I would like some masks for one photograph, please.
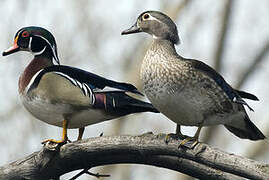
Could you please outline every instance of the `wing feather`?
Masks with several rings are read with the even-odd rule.
[[[257,99],[257,97],[251,94],[241,91],[234,90],[224,79],[221,75],[212,68],[204,63],[200,61],[194,60],[190,60],[194,68],[195,68],[201,72],[204,73],[211,78],[219,85],[229,98],[232,101],[239,104],[245,105],[252,111],[254,110],[241,98]],[[242,98],[241,96],[242,94]]]
[[[38,76],[35,80],[36,82],[34,83],[38,84],[39,81],[43,74],[50,72],[54,72],[63,76],[64,76],[71,81],[74,85],[82,87],[83,83],[86,84],[93,90],[97,89],[102,90],[106,88],[111,88],[115,89],[113,91],[117,90],[121,91],[130,92],[142,95],[137,89],[136,87],[131,84],[127,83],[118,82],[107,79],[92,73],[76,68],[68,66],[59,65],[55,65],[46,68],[40,72]]]

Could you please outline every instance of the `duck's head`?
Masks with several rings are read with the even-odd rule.
[[[55,39],[51,33],[47,30],[41,27],[31,26],[27,27],[24,27],[19,30],[15,35],[13,46],[4,51],[2,55],[5,56],[20,51],[27,51],[31,52],[34,56],[45,56],[51,59],[51,60],[55,60],[58,65],[59,61],[57,51],[57,47]]]
[[[161,12],[157,11],[146,11],[139,15],[135,24],[128,29],[122,32],[121,34],[123,35],[128,34],[141,32],[145,32],[153,36],[153,38],[158,39],[162,39],[171,41],[174,45],[179,43],[179,38],[177,29],[176,25],[171,19],[171,18]]]

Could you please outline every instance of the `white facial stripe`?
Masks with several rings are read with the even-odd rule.
[[[31,48],[32,38],[31,36],[30,38],[28,46],[28,49],[32,52]]]
[[[144,20],[154,20],[159,22],[162,23],[160,20],[154,17],[149,14],[148,13],[149,16],[150,17]]]
[[[50,46],[52,49],[52,46],[48,40],[42,36],[40,35],[35,35],[33,36],[39,37],[46,41]]]
[[[31,48],[32,46],[32,38],[31,36],[29,41],[28,48],[29,50],[34,56],[42,54],[45,50],[46,49],[46,45],[41,51],[37,52],[33,52]]]
[[[59,62],[59,60],[56,54],[56,48],[53,44],[52,46],[49,41],[45,38],[40,35],[35,35],[33,36],[39,37],[46,41],[49,45],[52,50],[53,54],[57,64],[61,64]]]
[[[150,17],[144,20],[150,20],[159,21],[157,22],[162,23],[160,20],[154,17],[149,14],[146,15],[150,15],[148,16]],[[152,35],[154,39],[160,39],[162,38],[157,36],[153,34]]]
[[[35,52],[31,51],[34,56],[42,54],[45,50],[46,49],[46,45],[41,51],[37,52]]]
[[[25,30],[22,30],[24,29],[20,30],[17,34],[18,37],[20,37],[22,32]]]
[[[56,48],[53,44],[52,49],[55,59],[56,63],[59,64],[60,64],[59,60],[56,54]]]

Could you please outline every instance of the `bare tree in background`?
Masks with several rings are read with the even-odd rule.
[[[55,36],[58,43],[60,57],[62,64],[67,64],[79,67],[110,78],[129,82],[135,84],[141,91],[141,84],[139,78],[139,66],[150,41],[145,41],[145,38],[132,37],[127,39],[121,39],[119,26],[127,22],[132,22],[130,18],[136,18],[139,12],[150,9],[159,9],[168,14],[178,23],[186,18],[186,13],[193,16],[194,21],[186,25],[189,32],[179,36],[184,40],[179,49],[189,43],[187,37],[197,37],[203,23],[208,25],[213,22],[208,22],[200,11],[206,8],[210,14],[210,8],[214,8],[213,4],[220,4],[218,13],[213,15],[219,20],[219,24],[215,27],[218,34],[211,40],[216,42],[214,47],[201,47],[213,49],[208,57],[212,56],[213,62],[210,63],[221,73],[228,71],[224,65],[232,69],[235,64],[227,64],[225,57],[227,50],[234,51],[229,49],[230,31],[233,27],[231,21],[238,16],[237,10],[251,1],[236,1],[226,0],[217,2],[208,0],[202,3],[196,0],[166,1],[153,1],[149,2],[139,1],[130,1],[130,8],[126,2],[123,7],[119,6],[125,1],[108,3],[82,0],[78,2],[74,1],[67,2],[63,1],[53,3],[49,2],[21,1],[12,2],[8,1],[0,1],[2,23],[0,23],[2,31],[2,48],[8,47],[11,42],[15,32],[22,26],[31,25],[41,25],[51,30]],[[36,120],[25,111],[20,104],[16,93],[18,76],[28,62],[22,59],[30,59],[29,55],[19,54],[8,59],[1,59],[1,80],[6,86],[1,89],[4,105],[0,104],[1,129],[0,140],[3,146],[9,154],[3,154],[3,158],[9,156],[7,163],[39,149],[41,140],[49,137],[58,136],[59,130]],[[106,135],[117,135],[129,133],[139,134],[143,128],[157,132],[167,126],[168,120],[164,117],[159,121],[165,124],[157,124],[148,114],[135,117],[125,117],[120,120],[112,121],[102,126],[98,124],[99,131],[89,126],[86,131],[86,136],[98,136],[101,131]],[[234,78],[236,83],[234,87],[239,88],[248,83],[255,74],[267,74],[266,68],[261,68],[261,64],[266,67],[266,59],[268,59],[268,39],[269,31],[266,38],[260,40],[260,47],[256,47],[252,57],[244,57],[245,50],[241,49],[241,57],[247,60],[246,64],[238,69],[240,76]],[[136,179],[133,174],[139,174],[144,169],[144,174],[148,175],[149,179],[159,179],[165,175],[171,177],[182,179],[182,175],[171,171],[163,171],[157,168],[135,167],[128,165],[103,166],[95,171],[103,174],[112,174],[111,178],[122,179]],[[245,155],[252,158],[267,159],[268,154],[263,141],[259,143],[251,143],[245,146]],[[220,128],[212,127],[202,132],[204,136],[202,141],[217,146],[230,140],[226,137],[215,137],[222,132]],[[253,26],[258,26],[260,19],[269,17],[258,17],[246,10],[246,17]],[[144,125],[138,118],[146,118],[152,122],[148,128]],[[267,97],[259,97],[265,108],[268,104]],[[267,1],[258,1],[256,7],[269,5]],[[264,123],[263,132],[268,135],[269,125]],[[118,54],[112,53],[109,48],[115,49],[115,45],[119,46]],[[7,139],[12,129],[16,129],[14,135]],[[199,57],[200,54],[192,53],[191,57]],[[249,46],[254,50],[254,45],[250,42]],[[130,44],[120,44],[131,40]],[[204,51],[198,48],[194,52]],[[241,139],[236,139],[237,143],[241,143]],[[256,113],[263,112],[256,108]],[[227,143],[227,150],[232,145]],[[83,179],[90,178],[84,174]],[[196,47],[188,47],[190,51]],[[123,9],[125,8],[133,9],[128,11]],[[261,32],[265,28],[260,26]],[[10,96],[5,93],[10,91]],[[174,128],[169,131],[174,133]],[[239,57],[233,61],[239,61]],[[186,27],[179,27],[180,30]],[[265,89],[268,84],[264,84]],[[264,117],[265,122],[268,117]],[[75,133],[71,130],[71,135]],[[2,69],[10,67],[6,70]]]

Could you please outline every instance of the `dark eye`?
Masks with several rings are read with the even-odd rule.
[[[29,37],[29,32],[28,31],[24,31],[22,34],[22,37]]]
[[[142,18],[145,19],[143,20],[149,19],[150,15],[149,17],[149,14],[144,14]]]

